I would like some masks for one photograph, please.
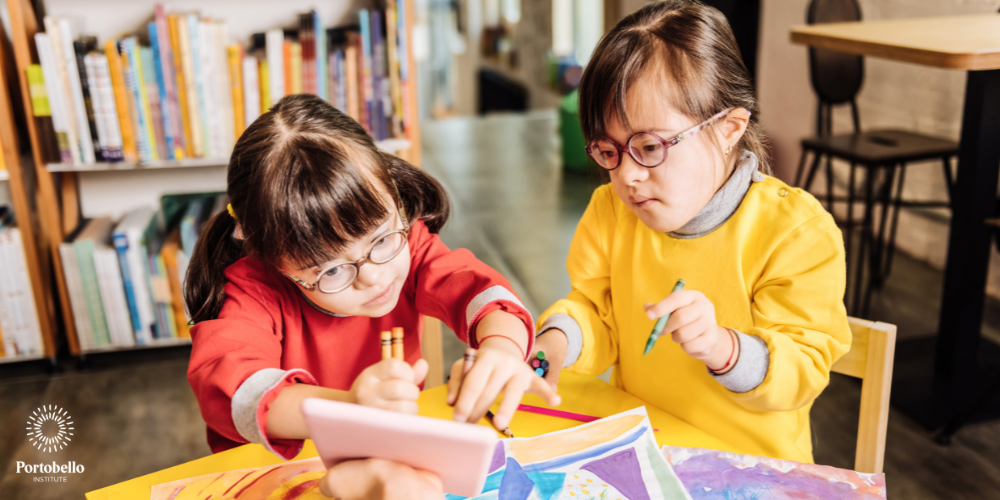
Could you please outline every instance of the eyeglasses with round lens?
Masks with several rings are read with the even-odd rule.
[[[647,168],[657,167],[665,161],[667,156],[667,149],[679,143],[727,116],[735,108],[728,108],[697,125],[669,139],[664,139],[650,131],[643,131],[637,132],[630,137],[624,146],[607,137],[592,141],[585,148],[586,152],[597,165],[606,170],[614,170],[620,166],[623,154],[627,153],[638,164]]]

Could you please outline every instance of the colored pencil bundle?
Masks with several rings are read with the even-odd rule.
[[[190,158],[226,158],[244,129],[284,95],[303,92],[316,94],[356,119],[377,140],[406,137],[409,110],[404,3],[388,0],[385,11],[361,10],[356,26],[326,29],[314,10],[300,15],[295,29],[276,28],[252,36],[248,44],[231,43],[226,22],[193,14],[168,14],[162,5],[155,6],[153,19],[140,34],[99,43],[93,36],[84,36],[68,19],[45,17],[45,31],[35,35],[41,68],[29,74],[33,95],[39,95],[33,114],[40,126],[45,159],[74,165],[125,161],[145,163]]]

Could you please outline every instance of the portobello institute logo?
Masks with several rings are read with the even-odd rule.
[[[61,450],[68,445],[74,433],[74,423],[71,416],[65,410],[55,405],[45,405],[35,410],[27,422],[28,438],[32,445],[44,452],[53,452]]]

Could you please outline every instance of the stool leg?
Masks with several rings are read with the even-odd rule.
[[[866,168],[865,189],[865,206],[864,219],[862,225],[862,233],[856,260],[857,262],[856,280],[854,284],[855,291],[853,295],[853,311],[856,316],[862,304],[862,292],[864,289],[864,270],[866,261],[865,257],[867,244],[872,230],[871,226],[873,217],[872,211],[873,199],[873,186],[874,168]]]
[[[809,191],[820,163],[822,156],[820,152],[816,151],[814,155],[813,161],[806,179],[805,185],[802,187],[807,191]]]
[[[847,217],[845,223],[845,242],[846,262],[851,262],[850,258],[853,254],[852,242],[853,236],[853,218],[855,181],[857,166],[853,161],[851,165],[847,190]]]
[[[895,241],[899,215],[903,193],[906,169],[904,163],[900,168],[896,193],[894,201],[893,216],[891,224],[889,240],[888,239],[889,247],[886,259],[885,268],[883,272],[886,276],[890,275],[895,248]]]
[[[796,187],[802,187],[800,183],[805,172],[804,171],[807,157],[809,150],[803,146],[798,165],[796,172],[795,180],[793,186]]]
[[[880,190],[881,198],[880,202],[881,206],[880,221],[877,239],[873,241],[870,256],[870,279],[866,288],[861,317],[867,317],[870,307],[872,290],[875,288],[882,289],[886,276],[882,273],[884,260],[886,227],[888,212],[890,206],[892,190],[896,165],[886,165],[884,179]]]
[[[832,214],[834,213],[833,198],[833,181],[832,158],[831,154],[826,156],[826,161],[827,201],[827,209]]]
[[[943,170],[946,182],[945,186],[947,190],[949,204],[953,203],[953,197],[954,181],[951,166],[951,156],[946,156],[942,158],[943,166]]]

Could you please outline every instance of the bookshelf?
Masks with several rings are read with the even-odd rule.
[[[39,217],[43,231],[44,251],[50,258],[60,304],[69,304],[69,294],[58,247],[76,227],[81,218],[103,215],[118,216],[139,198],[153,204],[164,194],[188,191],[224,191],[226,158],[193,158],[177,161],[166,160],[141,163],[97,163],[78,165],[45,162],[39,130],[33,122],[26,73],[30,65],[40,63],[34,41],[44,15],[62,16],[81,21],[86,33],[97,36],[99,43],[138,31],[149,21],[157,2],[171,12],[198,12],[203,18],[226,19],[230,39],[245,42],[251,34],[298,25],[297,15],[314,9],[323,27],[332,27],[353,24],[360,8],[383,9],[384,2],[373,0],[316,3],[311,0],[218,0],[211,2],[195,0],[132,0],[45,0],[33,2],[45,12],[36,12],[31,0],[5,0],[7,5],[22,101],[25,105],[35,173],[38,179]],[[416,71],[411,43],[407,40],[405,53],[400,54],[411,69],[410,83],[405,91],[411,105],[403,118],[408,124],[408,140],[390,139],[379,143],[381,148],[419,166],[420,162],[420,133],[417,109]],[[440,322],[429,317],[425,322],[422,343],[423,352],[431,367],[426,387],[443,384],[444,372]],[[95,351],[81,349],[71,308],[64,305],[61,317],[72,355],[82,356]],[[411,37],[414,15],[414,0],[397,0],[404,7],[406,32]],[[156,345],[177,345],[175,341]]]
[[[37,316],[39,334],[41,338],[41,352],[33,355],[0,358],[2,364],[48,359],[51,367],[56,368],[55,313],[49,290],[50,276],[40,262],[41,242],[33,222],[29,183],[22,168],[19,136],[15,121],[14,103],[10,97],[16,94],[17,89],[8,89],[8,85],[16,85],[16,81],[10,73],[15,67],[11,58],[11,48],[6,41],[6,34],[0,26],[0,146],[4,167],[0,172],[0,189],[6,187],[10,197],[10,203],[17,218],[31,293],[36,310],[28,312]]]

